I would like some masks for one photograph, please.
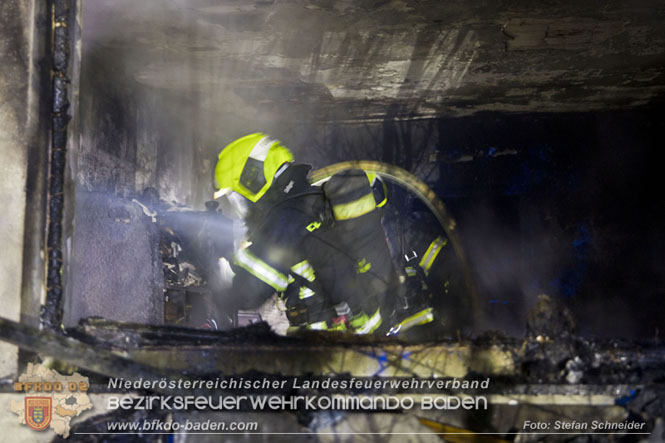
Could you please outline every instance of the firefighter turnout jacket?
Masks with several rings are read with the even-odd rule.
[[[276,292],[284,299],[291,329],[300,328],[327,330],[345,330],[360,334],[379,332],[392,305],[391,299],[397,278],[373,194],[366,175],[361,171],[350,171],[333,176],[321,186],[312,186],[308,180],[309,165],[291,164],[275,178],[268,190],[256,203],[252,204],[245,220],[249,234],[244,246],[235,253],[231,264],[235,274],[232,288],[226,301],[237,309],[254,309]]]

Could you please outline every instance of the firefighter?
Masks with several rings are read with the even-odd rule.
[[[233,310],[254,310],[275,292],[285,300],[291,330],[298,328],[345,331],[361,334],[384,334],[390,326],[387,320],[393,309],[394,292],[399,283],[381,223],[381,219],[367,175],[361,171],[351,171],[335,175],[319,187],[308,182],[309,165],[295,164],[292,153],[278,141],[256,132],[232,142],[220,152],[215,171],[216,198],[221,199],[221,207],[234,207],[243,218],[248,231],[247,240],[238,248],[230,262],[235,273],[231,290],[223,296],[222,305]]]
[[[438,328],[446,332],[452,332],[465,326],[470,320],[466,315],[468,308],[464,306],[462,294],[461,266],[449,240],[432,213],[420,203],[412,199],[407,204],[407,215],[392,223],[388,230],[392,235],[392,247],[403,260],[400,269],[405,281],[406,295],[400,299],[403,308],[398,321],[393,322],[389,335],[396,334],[418,325],[431,323],[435,316],[439,317]],[[435,333],[438,331],[421,329],[420,332]]]

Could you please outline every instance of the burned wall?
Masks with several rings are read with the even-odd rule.
[[[199,141],[200,137],[190,119],[197,120],[188,112],[194,99],[182,94],[174,94],[141,88],[123,73],[123,53],[110,51],[102,54],[87,53],[81,65],[81,135],[78,159],[78,183],[83,189],[127,196],[137,193],[150,186],[159,190],[165,200],[186,203],[199,196],[199,190],[195,189],[191,177],[196,174],[195,164],[201,163]]]

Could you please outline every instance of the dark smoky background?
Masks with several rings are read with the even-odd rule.
[[[413,172],[437,192],[457,221],[461,240],[468,256],[485,315],[485,328],[501,330],[513,335],[522,334],[527,312],[536,302],[540,293],[559,298],[576,315],[578,331],[584,334],[649,338],[658,337],[665,311],[663,261],[665,257],[662,208],[663,200],[659,178],[661,166],[653,157],[661,147],[660,139],[662,110],[580,113],[503,115],[494,113],[451,119],[396,121],[390,118],[380,123],[324,128],[315,145],[320,153],[331,152],[331,160],[370,158],[399,165]]]
[[[557,298],[571,309],[583,334],[651,339],[659,334],[665,312],[665,241],[663,232],[661,168],[657,154],[662,148],[663,104],[644,98],[646,88],[608,90],[608,81],[641,68],[615,58],[602,67],[611,74],[585,89],[581,85],[590,74],[578,68],[589,56],[576,46],[555,54],[528,43],[516,27],[512,41],[534,51],[512,51],[500,31],[496,40],[484,26],[498,14],[510,25],[510,13],[453,4],[442,19],[432,5],[409,6],[397,21],[393,3],[342,2],[333,7],[314,2],[220,2],[204,1],[136,2],[103,0],[83,3],[78,119],[77,184],[77,218],[85,211],[88,194],[129,200],[154,187],[162,201],[201,210],[212,195],[212,173],[219,150],[237,137],[256,131],[269,133],[292,149],[297,160],[319,167],[344,160],[369,159],[395,164],[415,174],[437,192],[456,219],[462,244],[467,252],[486,322],[479,330],[497,329],[516,336],[523,334],[527,313],[542,293]],[[616,31],[611,26],[593,53],[628,39],[631,52],[646,37],[630,30]],[[110,252],[93,251],[74,237],[72,255],[83,259]],[[545,16],[566,17],[583,12],[572,1]],[[409,208],[399,190],[391,204],[404,214]],[[570,58],[580,57],[580,64],[565,65],[565,79],[553,77]],[[147,272],[142,290],[150,291],[154,271]],[[375,9],[375,26],[362,13]],[[72,266],[72,279],[86,279]],[[478,25],[461,24],[470,16]],[[650,77],[642,66],[643,84]],[[73,293],[68,304],[77,304]]]

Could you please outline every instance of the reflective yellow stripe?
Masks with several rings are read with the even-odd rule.
[[[366,214],[375,209],[376,205],[373,194],[370,193],[358,199],[348,203],[338,204],[332,207],[335,219],[340,220],[346,220],[356,218]]]
[[[371,263],[369,262],[364,258],[358,262],[356,266],[356,271],[359,275],[360,274],[368,272],[371,268]]]
[[[347,331],[346,324],[342,322],[338,324],[335,324],[329,327],[325,321],[320,321],[322,322],[318,322],[301,326],[289,326],[287,329],[287,335],[291,335],[294,334],[303,328],[311,330],[321,330],[342,332]]]
[[[346,323],[342,322],[335,324],[334,322],[332,325],[329,329],[331,331],[336,331],[343,332],[347,330],[346,325]]]
[[[325,330],[327,329],[327,325],[325,321],[321,321],[321,322],[312,323],[307,325],[306,326],[307,329],[314,330]]]
[[[384,198],[381,202],[376,204],[376,207],[380,208],[384,206],[387,202],[387,187],[383,180],[379,179],[380,184],[381,183],[383,190],[384,194]],[[371,188],[375,185],[376,181],[378,178],[376,173],[374,172],[369,172],[365,171],[370,183]]]
[[[410,267],[406,267],[405,269],[407,276],[411,277],[417,275],[417,272],[415,268],[408,266]]]
[[[355,328],[354,334],[367,334],[371,333],[378,328],[381,324],[382,318],[381,320],[380,310],[377,310],[371,318],[367,318],[367,314],[362,314],[365,320],[361,326]],[[351,323],[352,325],[360,323],[359,321],[352,321]],[[362,318],[356,319],[361,321]]]
[[[321,227],[321,222],[315,221],[313,222],[312,222],[305,228],[310,232],[312,232],[317,229]]]
[[[384,181],[381,180],[384,196],[383,200],[379,203],[377,205],[378,208],[380,208],[384,206],[387,202],[387,196],[388,192],[387,187]]]
[[[279,292],[283,292],[287,288],[288,284],[287,276],[281,273],[254,255],[246,249],[240,249],[235,255],[234,263],[250,273]]]
[[[393,329],[397,329],[398,331],[403,332],[413,327],[426,324],[431,322],[434,318],[432,308],[427,308],[413,315],[406,318],[396,325]]]
[[[362,312],[362,313],[356,315],[351,318],[350,325],[353,328],[358,328],[365,324],[368,320],[369,318],[366,313]]]
[[[314,270],[307,260],[303,260],[303,261],[296,264],[291,267],[291,271],[300,276],[311,282],[313,282],[316,278]]]
[[[299,299],[303,299],[308,298],[316,294],[315,293],[315,292],[309,288],[305,286],[301,286],[299,290]]]
[[[434,262],[442,247],[447,244],[447,239],[443,239],[439,236],[430,244],[427,250],[421,260],[419,264],[422,269],[428,274],[430,269]]]

